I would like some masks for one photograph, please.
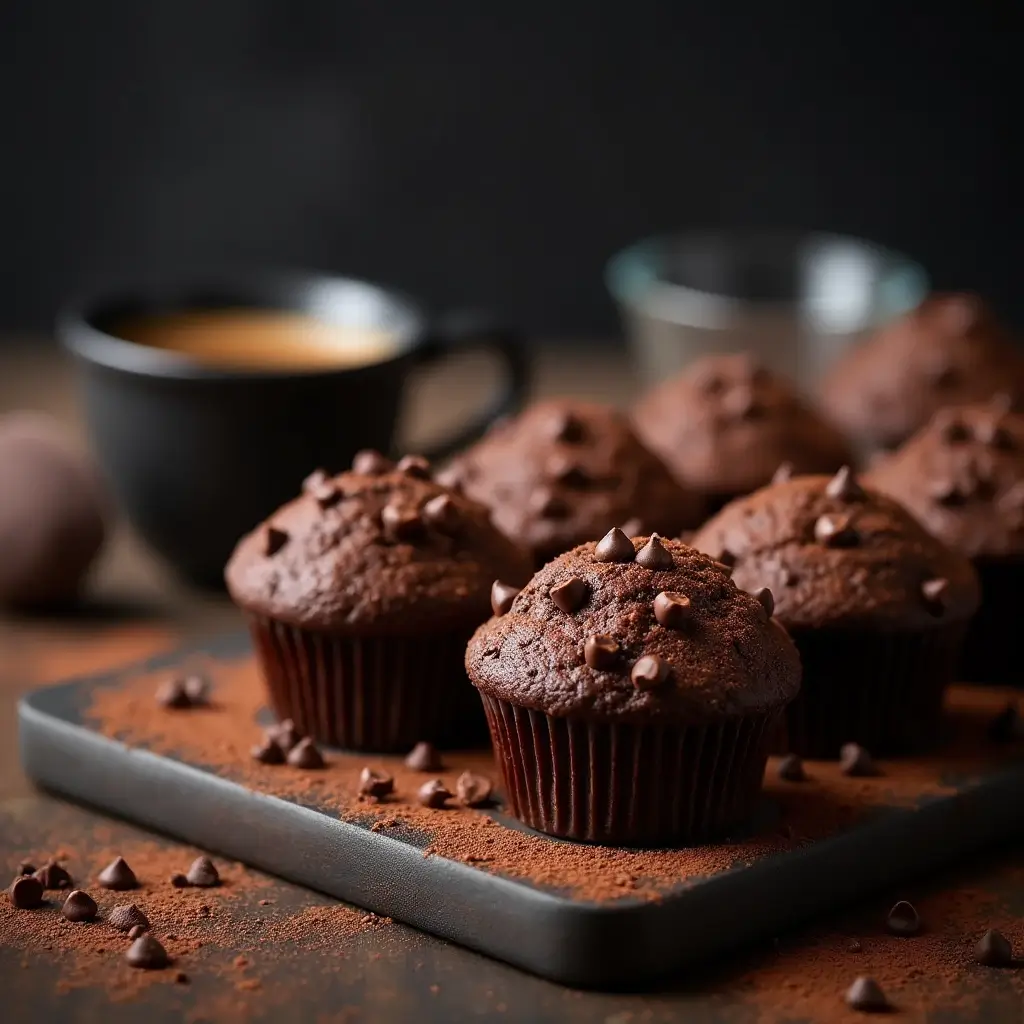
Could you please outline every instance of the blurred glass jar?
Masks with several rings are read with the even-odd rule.
[[[831,362],[865,332],[920,303],[929,290],[928,274],[911,258],[867,241],[829,233],[690,233],[646,239],[616,254],[607,265],[606,283],[619,309],[640,374],[648,385],[666,378],[700,355],[750,350],[766,367],[785,375],[808,391]]]

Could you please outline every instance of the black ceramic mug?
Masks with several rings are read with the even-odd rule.
[[[520,407],[529,382],[528,357],[516,334],[472,315],[452,316],[431,323],[417,303],[391,290],[350,278],[285,274],[218,274],[199,281],[138,285],[78,303],[58,319],[58,336],[81,364],[86,414],[94,447],[122,508],[145,540],[192,582],[219,586],[223,567],[237,539],[298,492],[304,475],[319,467],[336,471],[347,466],[361,447],[392,451],[404,382],[411,369],[469,348],[492,350],[503,361],[505,385],[484,413],[426,455],[437,459],[477,438],[490,423]],[[212,367],[174,352],[125,340],[114,334],[117,324],[145,315],[229,309],[298,312],[341,327],[384,332],[390,340],[385,358],[366,364],[300,370],[228,369]]]

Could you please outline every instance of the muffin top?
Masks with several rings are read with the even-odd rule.
[[[471,625],[488,617],[490,588],[495,576],[517,582],[529,578],[529,559],[490,524],[488,510],[432,481],[428,462],[416,456],[406,456],[396,465],[373,451],[357,454],[352,471],[331,477],[319,470],[304,481],[302,494],[240,540],[226,568],[225,577],[232,598],[244,609],[304,628],[359,633],[407,634],[449,625]]]
[[[1015,402],[1024,399],[1024,356],[979,297],[967,294],[934,294],[914,310],[899,317],[839,359],[823,383],[823,405],[838,426],[868,450],[893,449],[922,427],[940,407],[988,399],[998,392],[1007,392]]]
[[[693,537],[694,546],[734,566],[733,577],[740,589],[770,588],[775,598],[777,618],[787,627],[866,627],[891,630],[933,628],[968,618],[978,606],[978,582],[969,561],[932,536],[892,499],[862,487],[846,467],[834,476],[806,476],[783,480],[728,505]]]
[[[780,708],[799,690],[800,666],[797,651],[783,628],[771,618],[771,594],[751,595],[736,588],[726,568],[681,542],[643,536],[633,541],[614,529],[599,542],[580,545],[542,568],[520,593],[496,595],[496,616],[479,628],[468,646],[466,661],[468,675],[482,693],[555,716],[646,722],[703,723]]]
[[[675,481],[666,466],[639,442],[624,416],[608,406],[562,399],[537,402],[517,417],[501,424],[439,474],[439,479],[491,508],[494,524],[513,540],[531,549],[538,565],[581,542],[601,537],[609,528],[632,522],[629,533],[656,531],[673,534],[698,524],[702,519],[699,502]]]
[[[878,463],[866,477],[872,486],[896,499],[913,514],[926,529],[952,547],[971,557],[1000,557],[1024,555],[1024,415],[1009,412],[1006,402],[999,400],[940,410],[929,423],[894,453]]]
[[[780,464],[789,462],[797,473],[832,472],[852,459],[844,438],[798,396],[792,387],[760,365],[748,354],[707,356],[694,361],[686,371],[653,389],[640,399],[634,410],[634,419],[640,438],[662,457],[680,480],[708,496],[711,512],[727,499],[750,492],[767,483]]]

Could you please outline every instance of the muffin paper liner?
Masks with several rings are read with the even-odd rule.
[[[479,745],[486,740],[486,729],[477,694],[465,675],[464,654],[472,629],[421,636],[385,636],[365,638],[301,629],[265,617],[249,616],[249,627],[273,711],[279,719],[292,718],[299,732],[325,744],[358,751],[379,752],[405,752],[424,739],[446,747]]]
[[[958,679],[973,682],[1024,685],[1024,632],[1021,628],[1019,607],[1021,586],[1024,581],[1024,559],[980,560],[974,562],[981,583],[982,603],[969,627],[960,660]]]
[[[855,741],[877,755],[907,754],[926,749],[941,737],[943,694],[952,680],[967,624],[958,623],[924,632],[888,633],[830,630],[790,630],[802,658],[803,678],[800,692],[787,709],[788,749],[805,757],[838,759],[842,744]]]
[[[782,711],[744,717],[704,726],[637,725],[585,721],[554,717],[481,694],[510,812],[530,827],[564,839],[616,845],[679,845],[711,839],[752,817],[760,795],[767,755],[767,737]]]

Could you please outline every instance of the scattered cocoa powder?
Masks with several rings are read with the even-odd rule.
[[[286,766],[268,766],[250,759],[249,750],[262,734],[264,691],[253,662],[247,658],[204,664],[214,686],[214,705],[177,716],[154,703],[153,693],[163,674],[129,675],[96,692],[86,717],[103,734],[208,767],[220,775],[276,796],[314,802],[324,810],[379,832],[401,828],[405,837],[420,842],[427,856],[440,856],[595,902],[619,898],[659,899],[673,888],[836,833],[883,806],[914,806],[927,796],[953,792],[950,778],[962,783],[1020,752],[987,741],[985,733],[992,716],[1007,704],[1009,690],[955,688],[950,701],[951,739],[939,756],[880,762],[885,775],[869,778],[847,777],[837,763],[807,762],[807,780],[797,785],[778,778],[776,764],[768,766],[765,792],[779,810],[753,837],[734,837],[728,842],[683,850],[632,850],[561,843],[505,825],[490,815],[452,804],[441,810],[422,806],[416,798],[423,774],[407,767],[402,756],[375,757],[328,751],[326,771],[308,774]],[[437,774],[452,792],[464,770],[499,779],[490,752],[446,752],[444,771]],[[378,801],[359,795],[360,775],[366,766],[394,778],[394,794]]]

